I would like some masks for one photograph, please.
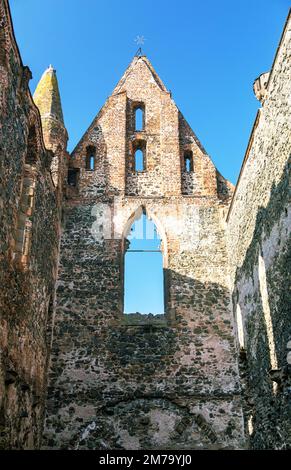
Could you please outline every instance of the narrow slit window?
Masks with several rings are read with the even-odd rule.
[[[144,111],[142,107],[137,107],[135,110],[135,130],[138,131],[142,131],[144,128]]]
[[[95,164],[95,158],[92,154],[90,157],[89,164],[89,168],[90,170],[94,170]]]
[[[239,344],[241,349],[245,349],[244,328],[243,325],[242,313],[241,312],[240,306],[241,305],[237,304],[236,312],[237,328]]]
[[[86,170],[93,171],[95,170],[95,161],[96,149],[93,147],[89,147],[87,148],[86,163]]]
[[[184,171],[187,173],[189,173],[193,171],[193,156],[192,152],[185,152],[184,157]]]
[[[134,156],[135,162],[135,171],[138,172],[144,171],[144,151],[141,149],[136,149],[135,152],[135,158]]]

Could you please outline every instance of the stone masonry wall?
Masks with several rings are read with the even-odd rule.
[[[196,214],[188,220],[178,238],[171,234],[171,225],[163,215],[169,206],[169,214],[174,217],[173,200],[158,201],[139,198],[127,198],[115,207],[121,227],[125,226],[131,214],[143,204],[151,217],[164,227],[168,241],[168,264],[166,270],[169,290],[166,315],[167,323],[156,324],[148,319],[141,324],[132,323],[129,315],[122,315],[122,243],[120,239],[96,242],[91,234],[91,228],[96,218],[91,216],[93,204],[84,204],[73,201],[66,208],[66,226],[62,238],[60,267],[57,294],[57,306],[45,437],[48,448],[186,448],[241,447],[241,428],[240,387],[238,382],[231,322],[229,316],[229,291],[225,283],[226,277],[224,234],[219,206],[212,203],[201,206],[201,200],[195,201],[176,202],[178,223],[186,220],[185,214]],[[195,237],[189,241],[189,236],[199,224],[201,241],[193,248]],[[209,226],[213,235],[208,237]]]
[[[252,133],[234,197],[232,185],[219,173],[146,57],[136,56],[71,155],[69,184],[66,188],[67,160],[67,138],[55,70],[50,66],[45,73],[35,96],[39,109],[35,106],[28,87],[31,73],[22,63],[15,39],[7,0],[0,0],[0,387],[0,449],[61,449],[237,449],[249,447],[256,449],[290,449],[291,423],[290,226],[290,14],[287,21],[271,72],[260,76],[253,85],[256,95],[262,102]],[[123,314],[124,256],[130,227],[143,211],[156,223],[162,242],[165,300],[165,315]],[[144,150],[144,171],[136,171],[134,163],[135,149]],[[135,111],[139,106],[144,112],[143,129],[135,130]],[[64,219],[58,280],[57,273],[61,215]],[[94,169],[88,169],[88,157],[93,148]],[[47,411],[44,438],[42,442],[45,407]],[[186,157],[191,159],[189,169],[185,164]]]
[[[239,448],[243,446],[243,429],[237,366],[232,323],[230,316],[230,293],[227,281],[227,262],[224,215],[232,187],[218,173],[196,137],[183,120],[169,94],[145,57],[135,58],[110,97],[72,154],[71,166],[80,169],[78,184],[72,191],[65,208],[65,225],[62,236],[60,266],[57,287],[57,305],[46,422],[45,448],[95,449],[110,448],[141,449],[224,448]],[[143,209],[154,221],[162,238],[166,297],[166,316],[123,315],[123,258],[128,228]],[[181,156],[184,145],[192,145],[197,175],[192,195],[181,196]],[[130,170],[131,144],[137,138],[146,140],[147,164],[145,172],[133,175]],[[137,134],[132,127],[132,104],[142,102],[145,107],[145,128]],[[84,170],[84,150],[97,141],[101,144],[97,146],[95,171]]]
[[[290,448],[291,424],[290,401],[290,359],[288,364],[287,355],[291,348],[290,291],[290,266],[291,262],[290,241],[291,214],[290,205],[290,137],[291,133],[290,120],[290,32],[291,24],[289,16],[273,66],[267,87],[253,130],[246,157],[228,218],[229,251],[233,286],[233,309],[238,321],[237,329],[244,333],[244,340],[241,339],[241,368],[244,390],[246,431],[249,437],[250,446],[256,449]]]
[[[47,370],[47,362],[51,330],[51,320],[58,247],[58,215],[54,187],[49,169],[52,156],[44,148],[39,113],[32,100],[28,87],[28,82],[31,76],[29,69],[22,64],[14,37],[8,5],[6,1],[0,0],[1,31],[0,94],[0,218],[0,355],[0,448],[37,448],[40,444],[40,439],[42,431]]]

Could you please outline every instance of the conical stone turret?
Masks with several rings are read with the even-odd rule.
[[[38,84],[33,97],[36,105],[37,105],[40,112],[42,124],[44,140],[46,148],[53,151],[54,155],[52,162],[51,169],[53,180],[56,186],[62,187],[66,173],[67,165],[67,154],[66,150],[68,135],[64,123],[61,101],[56,73],[55,69],[50,65],[48,68],[43,74]]]

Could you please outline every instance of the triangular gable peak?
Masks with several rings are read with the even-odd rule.
[[[122,92],[126,91],[126,87],[127,83],[137,76],[142,76],[143,80],[139,84],[140,86],[145,85],[144,78],[145,78],[151,83],[155,83],[159,88],[161,90],[168,93],[168,91],[164,84],[158,75],[155,71],[149,59],[145,56],[134,57],[134,58],[128,67],[116,86],[113,91],[112,95]]]
[[[97,186],[99,193],[107,188],[115,194],[140,195],[146,196],[189,195],[219,197],[216,168],[197,137],[178,109],[171,95],[145,55],[134,58],[109,97],[77,145],[72,154],[71,166],[80,170],[79,189],[86,195],[94,195]],[[137,114],[138,110],[142,123],[141,128],[137,126]],[[137,163],[137,157],[142,160]],[[90,166],[89,162],[96,162]],[[225,196],[229,196],[228,189]]]

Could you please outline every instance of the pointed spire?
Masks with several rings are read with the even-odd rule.
[[[64,126],[64,121],[63,116],[60,96],[56,74],[56,71],[51,64],[45,71],[42,76],[36,88],[35,92],[33,96],[35,103],[39,109],[42,119],[51,118],[60,121]]]
[[[50,65],[43,74],[36,88],[33,98],[35,103],[39,110],[42,124],[42,130],[44,142],[47,149],[52,151],[54,155],[51,164],[51,170],[52,178],[56,188],[58,188],[58,195],[61,197],[63,185],[66,175],[67,159],[66,146],[67,148],[68,135],[64,123],[60,96],[55,69]]]

